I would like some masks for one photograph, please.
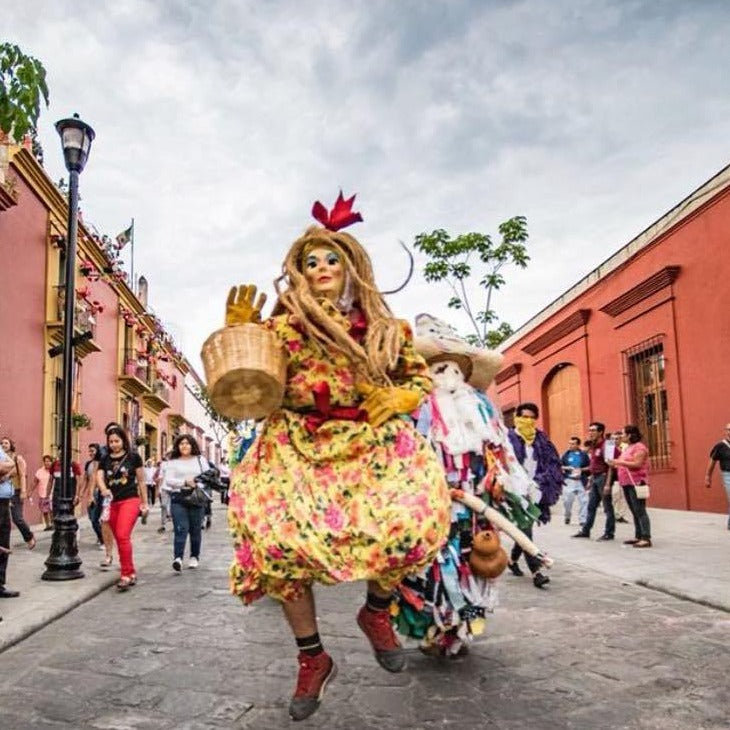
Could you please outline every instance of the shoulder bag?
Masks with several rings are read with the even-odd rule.
[[[634,487],[637,498],[647,500],[650,496],[650,488],[648,484],[639,484],[637,485],[634,481],[630,468],[626,467],[626,470],[632,483]]]
[[[181,501],[186,507],[194,508],[207,506],[208,503],[212,502],[212,495],[197,482],[195,488],[182,489],[180,493]],[[198,455],[198,463],[202,474],[204,470],[202,466]]]

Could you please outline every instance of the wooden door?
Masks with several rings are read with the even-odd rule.
[[[550,438],[561,454],[567,447],[569,438],[574,435],[579,437],[582,441],[585,436],[586,425],[583,421],[580,375],[577,366],[567,364],[554,372],[547,385],[545,392],[548,418],[544,426]]]

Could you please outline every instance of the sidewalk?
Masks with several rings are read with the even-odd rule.
[[[578,524],[564,525],[561,505],[554,512],[552,523],[534,530],[535,542],[555,559],[554,575],[558,577],[562,565],[571,564],[592,570],[628,583],[634,583],[730,613],[730,530],[726,530],[727,516],[722,514],[649,509],[654,547],[640,551],[622,544],[623,540],[633,536],[633,524],[618,524],[614,542],[595,542],[601,533],[603,514],[599,513],[591,540],[570,539],[578,529]],[[10,556],[7,587],[21,592],[20,598],[0,600],[0,653],[113,585],[118,577],[118,570],[102,571],[98,565],[104,553],[96,548],[94,534],[86,518],[81,518],[79,548],[85,578],[66,582],[46,582],[41,579],[52,533],[33,528],[38,544],[34,551],[28,551],[15,529],[10,540],[14,553]],[[155,570],[169,562],[171,551],[171,523],[166,533],[158,534],[159,512],[153,508],[148,525],[137,524],[134,534],[135,561],[140,571]],[[219,526],[225,518],[225,508],[215,503],[213,521]]]
[[[633,524],[617,524],[614,542],[596,542],[601,535],[605,519],[603,512],[599,509],[590,540],[570,538],[580,529],[575,515],[570,525],[564,525],[562,503],[553,509],[552,523],[533,529],[534,541],[556,561],[556,568],[563,563],[578,565],[625,581],[668,593],[677,597],[730,612],[730,532],[727,528],[727,515],[718,513],[689,512],[663,509],[649,509],[653,548],[637,549],[622,544],[624,540],[635,537]]]
[[[96,538],[87,517],[79,518],[78,546],[85,578],[58,582],[40,580],[50,550],[52,531],[44,532],[42,524],[31,526],[38,543],[33,551],[28,550],[19,533],[14,527],[11,534],[11,547],[13,551],[9,558],[6,588],[21,591],[18,598],[0,600],[0,653],[115,584],[119,576],[116,547],[114,553],[114,565],[105,572],[99,565],[105,553],[96,546]],[[145,526],[138,522],[133,532],[134,558],[137,569],[141,572],[153,566],[167,565],[171,561],[172,523],[167,522],[167,531],[161,534],[157,533],[160,522],[159,508],[155,506],[151,510],[148,522]],[[214,520],[223,521],[225,517],[225,508],[214,504]]]

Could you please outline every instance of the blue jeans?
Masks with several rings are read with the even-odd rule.
[[[100,520],[103,507],[103,500],[98,489],[95,489],[93,495],[93,500],[89,507],[88,514],[91,525],[97,538],[98,542],[103,543],[103,539],[101,529],[101,524]]]
[[[188,535],[190,536],[190,557],[199,558],[202,538],[203,507],[189,507],[183,504],[177,496],[172,496],[170,508],[174,527],[174,558],[182,560]]]
[[[579,509],[578,517],[580,525],[585,524],[587,516],[588,496],[580,479],[574,479],[568,478],[564,480],[563,492],[563,496],[565,519],[570,521],[573,503],[577,497]]]
[[[589,534],[595,521],[598,505],[602,503],[606,518],[605,528],[603,534],[613,538],[615,531],[615,516],[613,507],[612,496],[609,489],[609,495],[603,495],[603,491],[606,484],[607,474],[602,474],[593,474],[591,477],[591,488],[588,505],[586,520],[582,529],[584,533]]]
[[[721,471],[721,475],[724,486],[726,491],[728,503],[728,522],[727,526],[730,530],[730,471]]]

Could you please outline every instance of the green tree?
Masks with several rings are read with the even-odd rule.
[[[216,439],[217,446],[222,447],[224,438],[231,431],[235,431],[238,426],[239,422],[234,419],[224,416],[217,411],[210,399],[209,392],[205,386],[194,386],[191,391],[201,404],[205,410],[206,414],[210,420],[210,427]]]
[[[429,258],[423,270],[426,280],[430,282],[446,282],[451,289],[452,295],[448,302],[448,307],[464,311],[471,322],[474,332],[467,335],[467,340],[477,346],[494,348],[512,334],[512,328],[506,321],[498,322],[498,317],[492,306],[493,295],[506,283],[502,271],[509,263],[525,269],[529,260],[526,247],[528,237],[526,217],[516,216],[500,224],[499,229],[500,241],[496,244],[489,235],[475,232],[462,234],[454,238],[445,230],[438,229],[429,234],[421,233],[415,237],[414,247]],[[477,286],[472,282],[472,275],[481,276]],[[474,303],[479,296],[479,304]]]
[[[35,136],[37,122],[40,115],[42,100],[48,107],[49,97],[45,69],[40,61],[24,54],[18,46],[3,42],[0,46],[0,130],[11,137],[17,142],[21,141],[28,132]]]

